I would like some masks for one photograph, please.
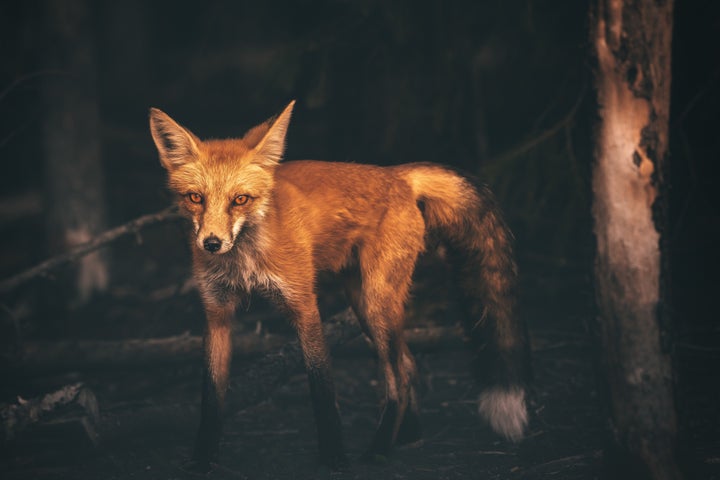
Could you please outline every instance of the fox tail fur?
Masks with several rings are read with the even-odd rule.
[[[505,222],[492,194],[487,187],[476,185],[467,178],[441,166],[429,164],[413,164],[399,167],[400,173],[411,186],[424,217],[427,235],[439,238],[445,245],[458,282],[465,329],[476,355],[475,374],[482,389],[478,401],[479,413],[497,433],[512,441],[520,441],[528,424],[527,389],[531,377],[527,334],[525,325],[516,314],[516,294],[517,270],[513,253],[513,237]]]

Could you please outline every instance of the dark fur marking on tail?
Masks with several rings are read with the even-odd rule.
[[[516,314],[517,273],[512,244],[514,239],[489,188],[470,177],[462,175],[474,188],[476,197],[466,201],[449,198],[423,196],[423,212],[430,231],[426,237],[431,238],[438,234],[447,248],[447,252],[458,286],[458,299],[463,313],[465,329],[477,356],[475,363],[475,375],[483,390],[479,399],[479,412],[498,433],[513,441],[521,439],[527,424],[526,390],[531,378],[531,372],[526,327]],[[432,202],[439,202],[437,208],[450,204],[454,217],[450,224],[434,224]]]

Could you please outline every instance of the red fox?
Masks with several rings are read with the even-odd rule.
[[[346,464],[329,356],[318,311],[315,288],[318,271],[341,272],[349,301],[363,330],[375,346],[385,385],[385,405],[368,454],[387,454],[395,444],[417,441],[421,434],[414,383],[416,372],[413,358],[403,338],[404,308],[418,255],[425,250],[428,237],[442,239],[456,270],[467,316],[467,331],[477,352],[477,377],[483,387],[478,402],[479,412],[496,432],[513,441],[521,439],[528,422],[526,391],[530,373],[526,329],[515,313],[516,267],[512,250],[512,236],[489,190],[443,166],[425,162],[386,167],[315,161],[281,162],[294,100],[276,117],[249,130],[241,139],[202,140],[155,107],[150,112],[150,128],[163,167],[167,170],[170,189],[176,193],[180,208],[192,222],[193,271],[206,312],[205,367],[201,421],[193,458],[199,468],[207,468],[217,455],[231,355],[231,320],[239,301],[253,289],[269,294],[288,312],[303,352],[317,428],[321,462],[335,468]]]

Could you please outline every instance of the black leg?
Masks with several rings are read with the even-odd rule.
[[[192,469],[203,472],[209,471],[211,462],[217,461],[221,431],[222,419],[222,413],[220,403],[217,394],[209,373],[205,368],[203,383],[201,411],[201,422],[196,438],[192,460],[193,462]]]
[[[330,360],[319,315],[313,295],[299,303],[299,308],[292,308],[294,324],[303,354],[308,377],[314,414],[317,427],[320,461],[333,469],[338,469],[348,464],[344,451],[341,429],[341,423],[337,405],[334,384],[331,372]]]
[[[422,430],[419,415],[419,411],[415,394],[414,388],[412,388],[410,394],[410,399],[408,407],[405,412],[396,439],[396,444],[403,445],[414,443],[419,441],[422,437]]]
[[[204,341],[205,355],[205,366],[202,392],[201,419],[200,425],[196,439],[191,467],[193,470],[206,471],[210,470],[210,463],[217,460],[222,426],[222,416],[230,369],[230,362],[232,354],[231,326],[231,320],[234,310],[234,305],[215,307],[206,305],[207,323],[207,329]]]
[[[310,368],[308,372],[308,376],[315,419],[317,427],[320,462],[335,470],[348,465],[344,450],[341,431],[341,422],[336,402],[335,393],[333,382],[328,370],[324,369]]]
[[[375,455],[388,456],[392,449],[394,444],[394,431],[398,422],[399,406],[398,401],[394,400],[387,400],[384,406],[380,421],[369,449],[365,455],[365,459],[372,459]]]

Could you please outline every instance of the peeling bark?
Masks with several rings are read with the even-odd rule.
[[[673,399],[671,357],[661,338],[664,333],[664,286],[668,275],[664,258],[663,174],[667,155],[671,70],[672,0],[598,0],[593,34],[598,63],[596,83],[600,114],[597,136],[596,161],[593,172],[593,214],[597,246],[596,269],[596,293],[599,310],[598,331],[602,348],[601,359],[609,393],[614,440],[633,465],[653,478],[681,478],[675,462],[676,413]]]

